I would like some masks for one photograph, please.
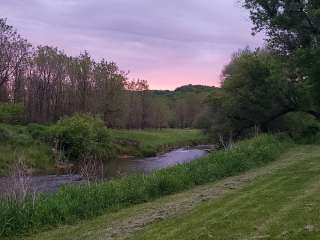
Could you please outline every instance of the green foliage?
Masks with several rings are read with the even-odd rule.
[[[250,11],[250,16],[254,25],[253,29],[254,33],[262,31],[266,32],[267,38],[268,48],[282,57],[284,63],[283,68],[287,75],[285,78],[287,82],[294,86],[295,91],[286,93],[288,99],[293,99],[293,104],[287,108],[296,111],[302,111],[315,116],[319,121],[320,117],[320,89],[319,76],[320,72],[319,68],[320,60],[320,3],[318,0],[302,1],[288,1],[276,0],[272,1],[266,0],[243,0],[243,6]],[[276,87],[271,89],[276,93]]]
[[[1,103],[0,104],[0,123],[17,124],[23,122],[24,118],[24,107],[20,104]]]
[[[277,116],[291,109],[294,105],[293,101],[296,99],[291,95],[294,90],[286,78],[283,66],[280,59],[268,52],[259,50],[251,52],[248,48],[234,55],[230,64],[225,67],[223,74],[223,78],[222,88],[211,96],[211,105],[213,112],[213,117],[212,132],[217,135],[225,136],[229,134],[239,135],[243,129],[257,126],[264,129],[266,124]]]
[[[9,173],[10,169],[15,162],[19,158],[23,158],[28,167],[35,171],[39,171],[48,170],[53,167],[53,163],[51,154],[50,150],[48,146],[32,138],[25,126],[15,126],[4,124],[0,124],[0,176],[6,175]]]
[[[64,118],[59,121],[55,124],[49,127],[47,140],[52,144],[57,144],[59,149],[63,151],[68,159],[72,161],[79,161],[85,157],[91,157],[103,160],[109,159],[113,154],[111,139],[108,130],[104,125],[103,121],[99,118],[84,114],[74,114],[73,116]],[[45,130],[37,127],[37,131],[33,130],[33,135],[42,134],[46,131]]]
[[[46,142],[48,140],[49,136],[49,126],[45,125],[38,124],[34,123],[32,123],[28,125],[27,128],[28,131],[34,139],[37,139],[43,141],[41,142]]]
[[[297,68],[299,73],[300,83],[299,88],[302,96],[304,97],[300,103],[301,107],[315,110],[319,112],[320,110],[320,83],[319,79],[320,73],[320,68],[318,67],[320,64],[320,48],[316,49],[298,49],[294,54],[290,62],[290,71],[295,71]]]
[[[286,55],[300,48],[319,48],[320,32],[320,4],[318,0],[301,1],[279,0],[243,0],[243,6],[250,11],[250,16],[254,25],[253,29],[254,33],[264,31],[267,36],[267,41],[270,47],[281,52],[281,53]]]
[[[121,213],[121,220],[129,229],[131,225],[125,223],[141,213],[150,214],[154,213],[156,208],[162,211],[163,206],[173,206],[193,200],[197,202],[193,208],[166,215],[159,221],[149,223],[131,235],[128,239],[133,240],[193,240],[197,239],[231,240],[257,239],[280,240],[318,240],[320,235],[317,227],[320,220],[319,208],[320,202],[319,180],[320,172],[320,146],[313,145],[294,148],[282,156],[279,162],[250,174],[250,173],[235,179],[225,180],[225,184],[207,185],[202,188],[156,202],[153,206],[143,204],[136,208],[131,208]],[[97,239],[106,228],[105,222],[109,220],[114,223],[118,222],[119,215],[106,215],[96,220],[82,223],[73,228],[62,228],[43,234],[37,235],[34,239],[40,240],[44,238],[53,240],[62,235],[62,240],[66,240],[72,231],[75,235],[74,239],[81,239],[86,238],[92,240]],[[196,199],[201,195],[210,200],[198,203]],[[233,190],[229,191],[227,184],[231,184]],[[123,231],[119,230],[117,236],[121,235]],[[165,209],[166,213],[172,209]],[[106,225],[113,227],[110,223]]]
[[[219,151],[200,160],[176,166],[172,168],[158,171],[146,176],[143,175],[131,176],[120,179],[89,186],[67,187],[63,188],[53,195],[41,195],[34,202],[30,200],[24,203],[24,208],[11,202],[2,202],[0,205],[0,236],[10,236],[31,231],[36,231],[51,226],[56,226],[62,224],[71,224],[77,221],[99,215],[107,211],[111,211],[131,205],[147,201],[172,193],[181,191],[189,188],[193,186],[211,182],[225,177],[235,175],[250,169],[261,166],[276,159],[286,148],[288,144],[280,142],[275,136],[263,135],[250,140],[243,141],[226,150]]]
[[[270,124],[269,129],[275,132],[280,132],[288,134],[294,141],[298,143],[311,144],[320,143],[320,122],[313,117],[305,113],[301,112],[293,112],[295,113],[290,113],[283,116]]]
[[[164,129],[158,130],[154,129],[142,130],[124,130],[110,129],[110,134],[113,141],[119,154],[124,154],[142,157],[155,156],[157,153],[166,151],[174,148],[191,145],[203,144],[209,142],[208,136],[203,133],[202,131],[193,129]]]

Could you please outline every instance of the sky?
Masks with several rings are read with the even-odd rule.
[[[8,24],[13,25],[23,37],[27,38],[33,45],[48,45],[57,47],[72,55],[77,55],[87,49],[91,56],[98,61],[103,58],[107,60],[116,62],[122,70],[129,72],[129,79],[144,79],[148,81],[151,89],[174,89],[179,86],[189,84],[199,84],[213,86],[219,86],[221,69],[229,62],[232,53],[247,46],[254,48],[263,44],[262,36],[251,36],[251,23],[246,10],[242,8],[238,0],[105,0],[0,0],[0,17],[7,18]]]

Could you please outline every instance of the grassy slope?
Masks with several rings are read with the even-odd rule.
[[[279,170],[259,179],[242,190],[239,193],[230,195],[218,201],[212,201],[203,204],[196,208],[190,213],[156,224],[147,228],[142,232],[138,233],[133,239],[177,239],[266,239],[288,239],[292,240],[309,239],[320,239],[320,212],[319,208],[320,200],[320,147],[306,147],[303,152],[297,152],[295,158],[300,158],[300,160],[289,166],[284,169]]]
[[[280,160],[265,167],[247,173],[238,177],[232,177],[219,182],[198,187],[186,192],[162,198],[156,201],[125,209],[119,212],[105,215],[90,221],[85,221],[79,225],[63,227],[59,229],[33,236],[29,239],[44,239],[48,240],[59,239],[63,240],[74,239],[122,239],[129,236],[129,239],[271,239],[320,239],[320,213],[318,207],[320,203],[320,146],[300,146],[283,155]]]
[[[122,130],[110,129],[111,135],[114,140],[117,144],[121,154],[125,154],[137,156],[148,156],[153,155],[160,152],[166,151],[172,148],[184,146],[191,145],[199,144],[208,142],[207,136],[203,134],[202,130],[189,129],[185,130],[179,129],[173,129],[151,130]]]

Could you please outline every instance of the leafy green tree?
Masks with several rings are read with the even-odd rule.
[[[238,136],[245,130],[252,127],[257,126],[263,130],[266,130],[269,123],[280,116],[295,110],[298,99],[293,86],[286,78],[286,72],[280,59],[267,51],[259,50],[252,52],[246,49],[235,54],[229,64],[225,68],[222,75],[222,85],[221,89],[211,96],[211,105],[214,113],[213,132],[221,136],[230,135]]]
[[[320,85],[319,76],[320,72],[319,68],[320,58],[320,1],[315,0],[243,0],[243,6],[250,11],[250,16],[254,25],[253,32],[254,34],[261,31],[266,32],[268,48],[285,57],[284,60],[287,61],[288,80],[298,83],[300,88],[299,92],[304,95],[303,101],[299,103],[300,107],[307,111],[315,117],[320,118]]]
[[[297,49],[302,48],[318,48],[320,43],[320,2],[317,0],[243,0],[243,6],[250,11],[250,16],[254,25],[253,34],[264,30],[267,35],[267,42],[272,49],[276,49],[285,54],[291,53]]]

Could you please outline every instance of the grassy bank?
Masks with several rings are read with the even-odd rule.
[[[320,200],[320,146],[303,146],[290,152],[291,154],[284,156],[288,159],[282,159],[286,162],[284,168],[271,171],[266,175],[257,179],[251,184],[237,192],[217,200],[213,200],[201,204],[190,212],[149,226],[129,239],[140,240],[164,240],[173,239],[177,240],[212,239],[222,240],[223,239],[268,239],[313,240],[320,239],[320,212],[319,208]]]
[[[0,124],[0,176],[8,175],[12,166],[17,159],[24,158],[25,162],[32,172],[39,173],[43,173],[54,172],[55,164],[52,148],[49,143],[45,141],[48,127],[43,125],[35,125],[25,126],[4,124]],[[118,155],[128,155],[138,157],[152,156],[160,152],[166,151],[176,147],[199,144],[208,142],[208,137],[202,131],[193,129],[188,130],[176,129],[148,130],[124,130],[108,129],[107,131],[110,136],[110,141],[113,148],[115,158]],[[86,140],[86,134],[83,142],[87,147]],[[80,149],[85,149],[81,147]]]
[[[55,166],[51,155],[49,146],[33,138],[28,131],[26,127],[22,126],[11,125],[5,124],[0,124],[0,176],[7,175],[14,162],[18,159],[22,158],[28,166],[32,169],[36,171],[47,171]]]
[[[10,202],[2,202],[0,209],[0,230],[1,236],[8,236],[41,230],[63,224],[71,224],[83,219],[91,218],[102,214],[109,211],[114,211],[131,205],[148,201],[162,196],[181,191],[186,189],[240,173],[250,169],[258,167],[276,159],[288,146],[289,144],[283,143],[273,136],[263,135],[258,137],[238,143],[231,149],[218,152],[200,160],[159,171],[147,176],[132,176],[91,186],[92,187],[84,186],[63,188],[55,194],[48,196],[43,195],[34,202],[30,201],[25,202],[23,206]]]
[[[183,130],[185,129],[165,129],[157,130],[153,129],[147,130],[124,130],[110,129],[110,133],[113,140],[117,147],[119,153],[128,155],[144,157],[152,156],[158,154],[156,153],[167,151],[171,149],[184,146],[195,145],[209,142],[208,141],[208,137],[201,130],[191,129]]]
[[[309,182],[309,177],[303,177],[310,171],[313,176],[319,169],[320,146],[308,146],[304,145],[294,147],[282,155],[275,161],[263,167],[251,170],[239,175],[196,187],[178,194],[174,194],[146,203],[140,204],[112,213],[108,213],[94,219],[83,221],[79,224],[60,227],[56,229],[33,235],[25,240],[72,240],[139,239],[240,239],[318,239],[318,226],[320,215],[317,209],[318,203],[304,199],[304,192],[310,194],[315,199],[319,199],[320,191],[314,191],[313,187],[320,186],[320,180],[314,184],[301,184],[305,181]],[[276,224],[278,233],[271,236],[267,229]],[[286,190],[290,184],[294,188],[296,180],[299,182],[296,193]],[[193,226],[193,220],[204,223]],[[215,221],[221,228],[211,225]],[[276,205],[269,209],[268,204],[272,203]],[[287,214],[294,217],[288,219]],[[261,196],[262,190],[266,193]],[[222,207],[223,202],[227,203]],[[299,201],[299,206],[295,204]],[[264,214],[269,211],[268,215]]]

